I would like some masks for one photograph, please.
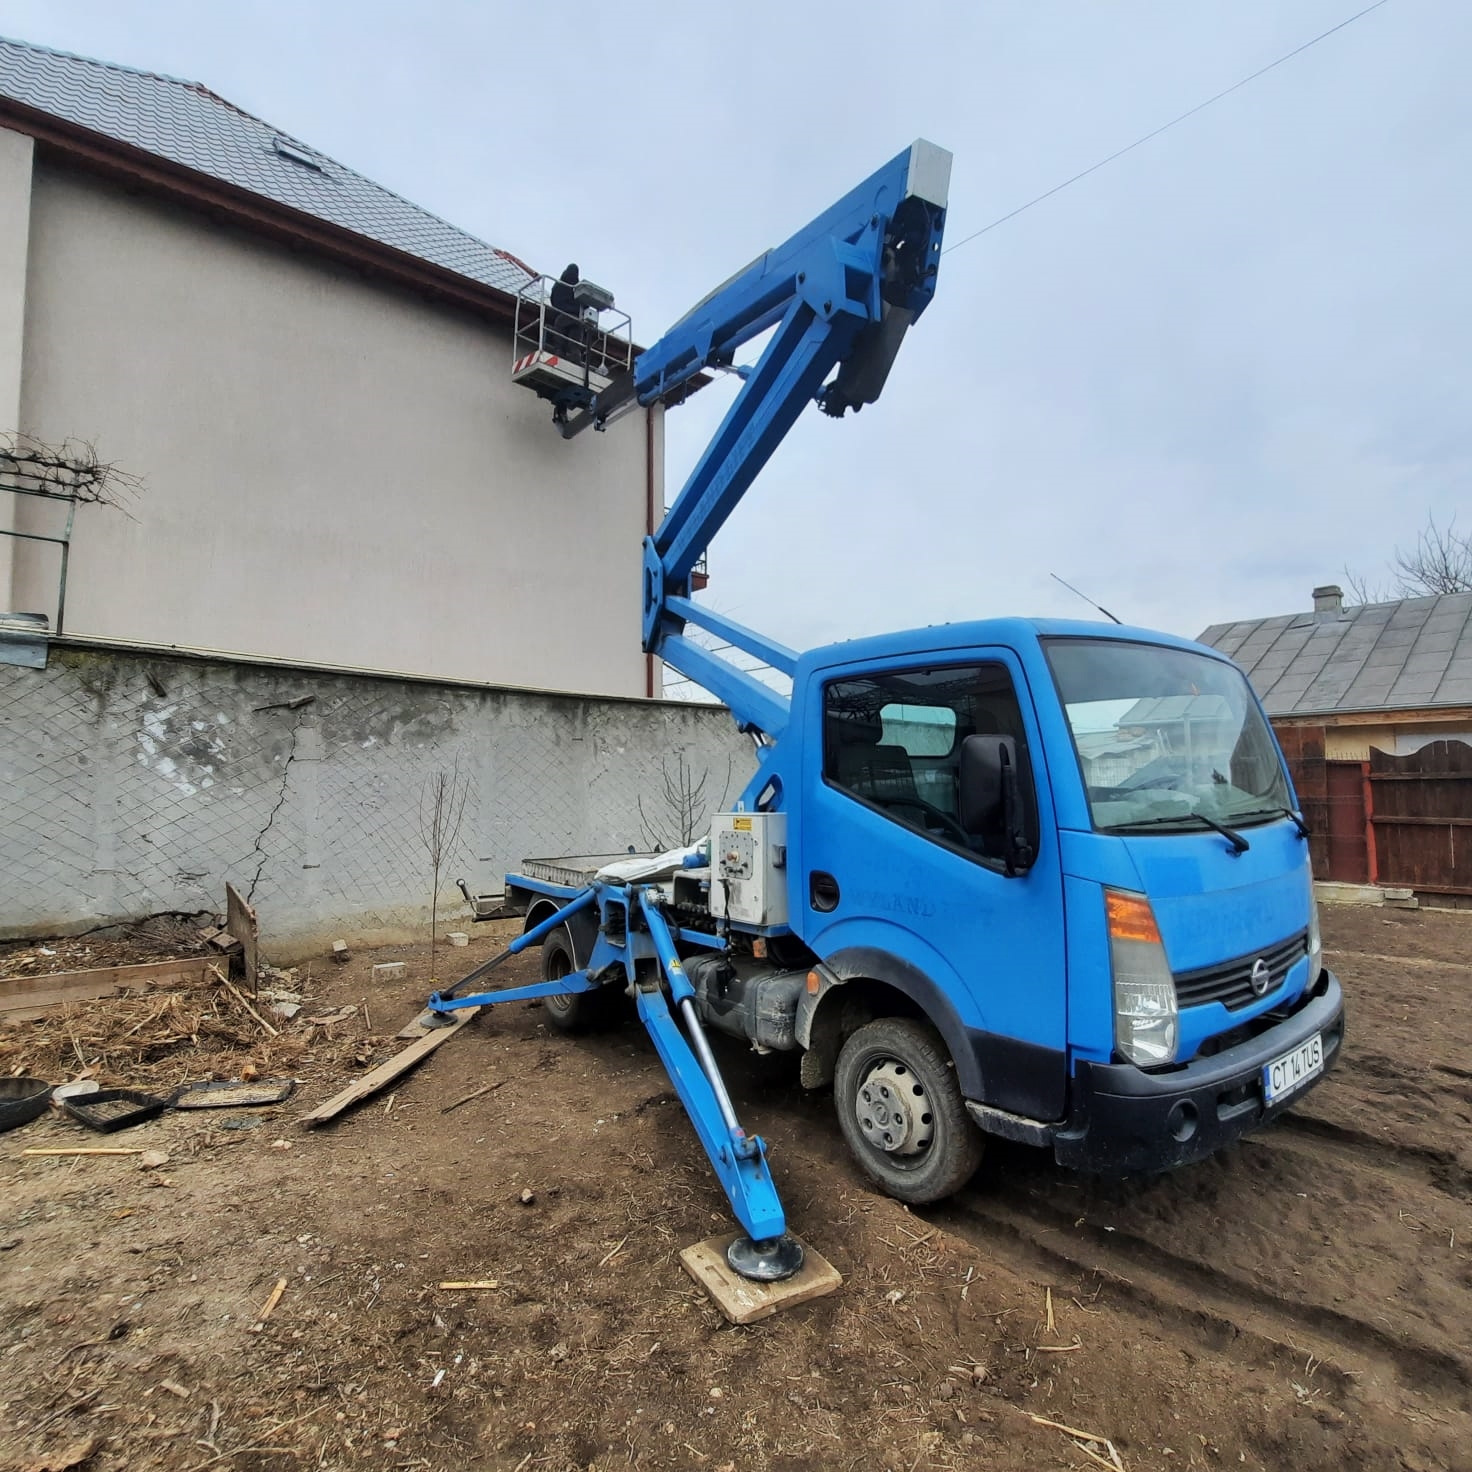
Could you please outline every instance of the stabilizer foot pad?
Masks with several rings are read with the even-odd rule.
[[[400,1039],[416,1039],[430,1032],[452,1024],[457,1018],[459,1014],[438,1013],[426,1008],[400,1030],[395,1036]]]
[[[739,1324],[757,1321],[786,1308],[832,1293],[842,1285],[841,1275],[819,1254],[804,1243],[804,1265],[790,1278],[773,1282],[755,1282],[740,1277],[727,1263],[726,1250],[741,1233],[729,1232],[680,1250],[680,1261],[692,1278],[705,1289],[727,1320]]]

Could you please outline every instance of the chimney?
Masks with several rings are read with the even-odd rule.
[[[1314,588],[1312,594],[1315,613],[1337,616],[1343,612],[1343,593],[1340,586],[1331,584]]]

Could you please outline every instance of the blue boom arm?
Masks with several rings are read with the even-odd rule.
[[[923,141],[915,144],[780,247],[770,250],[713,293],[636,360],[631,373],[602,391],[579,419],[563,421],[563,434],[606,422],[622,405],[666,403],[707,368],[732,366],[737,349],[765,331],[773,333],[754,367],[738,369],[745,381],[723,423],[644,551],[644,647],[725,700],[742,726],[778,737],[788,722],[791,701],[684,634],[693,624],[791,675],[795,653],[691,601],[690,574],[718,530],[810,400],[837,418],[877,399],[904,334],[934,294],[945,212],[951,155]],[[659,888],[597,877],[584,891],[560,891],[563,906],[428,1004],[434,1014],[516,1000],[586,992],[621,973],[747,1238],[732,1244],[727,1260],[744,1276],[769,1280],[791,1275],[803,1258],[790,1236],[761,1140],[742,1129],[707,1041],[677,942],[693,938],[667,921]],[[596,905],[598,935],[581,969],[541,983],[457,997],[458,990]],[[718,949],[724,941],[700,936]]]
[[[835,418],[877,400],[905,333],[933,296],[943,234],[951,155],[919,140],[778,248],[768,251],[701,302],[634,362],[632,381],[609,390],[616,398],[648,405],[667,400],[706,369],[730,366],[740,346],[775,328],[756,365],[742,371],[744,384],[718,430],[659,527],[645,542],[643,569],[643,647],[726,701],[741,726],[778,736],[788,720],[789,700],[685,635],[689,625],[708,631],[789,675],[796,665],[794,652],[691,601],[690,573],[758,473],[811,400]]]

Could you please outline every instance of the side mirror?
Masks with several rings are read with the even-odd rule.
[[[970,735],[963,740],[960,757],[959,778],[959,817],[962,827],[970,834],[982,833],[995,822],[1004,802],[1003,763],[1015,763],[1015,746],[1009,737]]]
[[[959,821],[969,834],[1000,833],[1003,865],[1010,877],[1030,865],[1034,856],[1022,820],[1022,804],[1017,781],[1016,743],[1011,737],[971,735],[962,742],[959,772]]]

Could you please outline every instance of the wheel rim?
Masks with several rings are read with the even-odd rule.
[[[912,1157],[922,1154],[931,1146],[935,1136],[935,1117],[931,1102],[919,1076],[901,1059],[884,1058],[875,1062],[860,1079],[854,1099],[854,1117],[861,1133],[871,1147],[889,1156]]]
[[[545,958],[544,971],[544,978],[549,981],[558,980],[570,974],[573,969],[572,959],[566,950],[559,947]],[[571,1009],[574,999],[573,994],[555,994],[543,998],[544,1005],[551,1010],[563,1015]]]

